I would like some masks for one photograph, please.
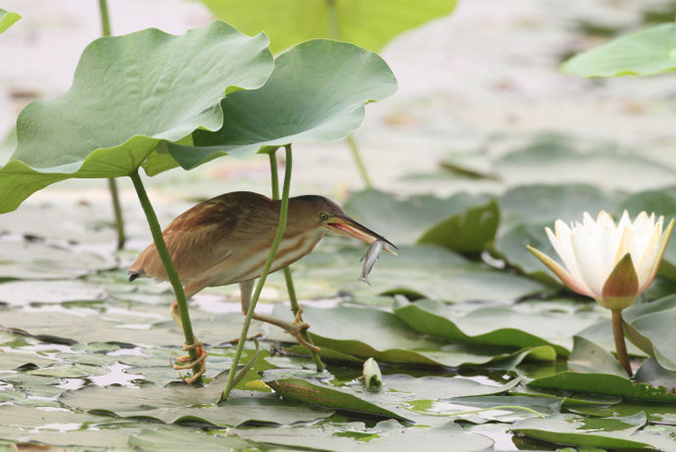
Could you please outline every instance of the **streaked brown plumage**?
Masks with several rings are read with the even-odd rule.
[[[221,195],[198,204],[173,220],[162,233],[185,291],[187,299],[206,287],[224,285],[239,282],[242,294],[242,312],[247,313],[254,280],[260,276],[279,223],[279,213],[281,202],[252,192],[234,192]],[[376,240],[381,240],[396,249],[389,241],[353,220],[335,203],[321,196],[307,195],[289,199],[287,225],[283,239],[272,266],[272,272],[294,263],[312,251],[325,233],[336,233],[356,238],[369,244]],[[142,275],[165,281],[167,277],[154,244],[150,244],[139,256],[130,268],[130,281]],[[293,324],[271,316],[255,314],[253,318],[282,327],[293,335],[302,344],[313,348],[302,340],[300,333],[309,326],[297,319]],[[181,326],[176,300],[171,307],[172,318]],[[177,367],[188,369],[192,364]]]

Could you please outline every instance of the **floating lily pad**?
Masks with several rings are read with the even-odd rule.
[[[375,427],[369,428],[361,422],[336,422],[322,425],[318,428],[310,426],[293,426],[287,429],[260,428],[254,429],[236,429],[237,434],[244,438],[262,443],[296,449],[353,451],[365,449],[372,450],[413,450],[423,445],[426,451],[434,452],[448,451],[451,443],[454,452],[475,452],[487,450],[492,446],[493,440],[483,435],[469,432],[458,425],[449,423],[433,427],[417,426],[413,428],[407,428],[392,420],[379,422]]]
[[[515,351],[513,347],[495,346],[491,347],[468,344],[450,343],[446,341],[423,336],[406,326],[405,322],[392,313],[370,308],[342,307],[327,309],[305,308],[303,320],[312,326],[309,330],[317,346],[339,353],[365,359],[372,357],[380,362],[413,363],[437,366],[458,367],[464,365],[480,365],[491,363],[511,368],[531,354],[546,359],[554,359],[556,355],[553,349],[543,350],[537,347]],[[272,339],[288,341],[290,337],[273,330],[267,336]],[[288,309],[276,308],[274,314],[280,318],[289,317]]]
[[[63,280],[47,281],[38,281],[13,281],[0,284],[0,301],[13,305],[23,305],[33,303],[61,303],[71,301],[82,301],[101,300],[106,297],[106,293],[102,288],[86,284],[80,281]]]
[[[215,21],[205,27],[190,31],[182,36],[173,36],[152,28],[124,36],[100,38],[91,43],[83,53],[70,90],[57,99],[32,103],[22,111],[17,122],[18,146],[11,159],[0,171],[0,213],[16,209],[20,203],[34,192],[56,182],[73,177],[94,178],[129,176],[150,156],[160,140],[182,140],[198,128],[216,129],[221,126],[223,117],[218,104],[228,88],[254,88],[262,85],[272,69],[272,61],[265,36],[247,37],[223,22]]]
[[[467,312],[454,312],[453,307],[433,300],[421,300],[395,310],[396,315],[418,332],[475,344],[510,346],[520,348],[548,345],[554,348],[559,355],[568,356],[572,347],[572,335],[588,326],[594,324],[601,318],[596,312],[580,309],[577,303],[564,301],[529,302],[507,307],[483,307]]]
[[[562,66],[564,72],[586,77],[613,77],[627,75],[644,75],[657,74],[676,70],[676,26],[672,23],[665,23],[627,35],[573,57]]]
[[[433,225],[441,225],[444,220],[454,218],[459,219],[466,211],[486,205],[490,201],[490,197],[483,195],[458,194],[448,198],[440,198],[428,195],[415,196],[401,200],[393,194],[374,190],[366,190],[353,194],[344,205],[345,210],[362,223],[377,231],[386,231],[387,238],[397,245],[414,243]],[[457,228],[443,233],[457,232]],[[465,226],[470,229],[470,224]]]
[[[187,446],[192,450],[225,451],[254,451],[265,450],[255,444],[223,432],[203,432],[198,430],[186,428],[162,426],[156,427],[148,426],[136,435],[130,435],[128,444],[133,450],[177,452],[185,452]]]
[[[2,257],[0,261],[0,281],[10,279],[42,279],[73,278],[92,272],[110,269],[116,266],[115,261],[109,256],[82,251],[71,250],[66,248],[41,242],[0,240],[0,245],[2,249]],[[0,284],[0,294],[3,292]]]
[[[274,397],[265,396],[249,397],[251,396],[234,397],[220,406],[215,405],[220,396],[224,386],[218,382],[213,382],[206,387],[198,388],[185,385],[164,388],[149,384],[137,388],[88,386],[77,391],[66,391],[58,399],[65,406],[86,412],[113,415],[118,417],[152,419],[168,423],[178,423],[195,422],[215,426],[236,426],[251,422],[264,423],[287,424],[317,420],[331,415],[331,411],[311,409],[291,402],[283,402]]]
[[[430,228],[419,238],[418,243],[425,244],[434,244],[461,253],[478,255],[483,251],[488,243],[494,239],[499,224],[499,210],[496,201],[492,200],[486,204],[472,208],[446,219]]]
[[[294,266],[301,282],[305,280],[312,281],[314,287],[320,287],[321,291],[309,292],[299,288],[302,297],[308,298],[324,296],[328,293],[347,292],[359,297],[377,294],[402,294],[415,298],[428,298],[452,302],[475,301],[506,301],[518,299],[549,290],[546,286],[526,278],[499,271],[481,263],[471,262],[452,252],[439,247],[429,245],[401,246],[397,257],[382,254],[369,277],[371,287],[358,280],[362,265],[358,261],[365,251],[354,248],[345,248],[331,254],[315,253],[308,256]]]
[[[289,400],[307,403],[324,408],[333,409],[364,415],[397,419],[405,422],[407,419],[389,410],[341,390],[323,385],[311,383],[306,380],[295,378],[284,378],[282,379],[264,379],[265,383],[273,389],[276,393]]]
[[[635,432],[647,422],[644,412],[633,416],[606,418],[586,418],[578,415],[566,414],[555,415],[544,419],[536,418],[527,419],[518,423],[512,428],[514,432],[545,441],[557,444],[618,449],[635,449],[650,448],[652,445],[634,437]]]
[[[210,9],[215,16],[232,24],[245,33],[253,34],[265,31],[271,39],[271,48],[275,53],[300,42],[315,38],[331,38],[351,42],[377,52],[388,42],[402,32],[417,27],[434,18],[450,14],[456,6],[456,0],[427,0],[423,1],[405,0],[394,3],[384,0],[374,0],[367,3],[351,0],[336,3],[322,2],[308,4],[300,0],[289,1],[282,6],[274,0],[199,0]]]
[[[378,55],[348,43],[324,40],[314,40],[300,44],[277,58],[271,76],[262,88],[254,90],[244,90],[228,95],[221,103],[223,114],[223,127],[217,131],[198,130],[193,135],[194,147],[165,142],[167,151],[183,168],[191,169],[203,162],[224,154],[243,157],[252,155],[267,146],[279,146],[306,141],[330,142],[346,137],[360,126],[364,118],[366,103],[385,99],[397,90],[396,79],[387,65]]]

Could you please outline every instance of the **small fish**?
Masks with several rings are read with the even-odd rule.
[[[384,241],[377,240],[372,243],[370,247],[364,256],[359,261],[364,261],[364,263],[361,275],[358,281],[362,281],[366,283],[370,286],[370,283],[367,278],[371,271],[375,263],[379,258],[380,253],[384,250]]]

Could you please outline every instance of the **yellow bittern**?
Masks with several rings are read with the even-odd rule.
[[[243,191],[223,194],[196,205],[173,220],[162,233],[184,289],[187,299],[206,287],[225,285],[238,282],[240,286],[242,312],[247,315],[255,279],[260,276],[278,227],[281,202],[256,193]],[[394,248],[392,243],[349,217],[337,204],[322,196],[308,195],[289,198],[287,225],[282,241],[272,265],[271,272],[284,268],[310,253],[326,232],[349,236],[370,244],[379,240]],[[154,243],[143,251],[132,265],[129,272],[130,282],[139,277],[150,277],[160,280],[168,279]],[[303,340],[300,333],[309,327],[298,318],[290,323],[272,316],[253,313],[253,318],[285,329],[303,345],[313,350],[317,348]],[[196,362],[173,367],[186,370],[199,361],[202,369],[189,380],[193,381],[207,370],[204,361],[206,356],[201,343],[196,342],[199,356]],[[171,316],[182,329],[177,300],[170,307]],[[178,361],[187,362],[190,357],[181,357]]]

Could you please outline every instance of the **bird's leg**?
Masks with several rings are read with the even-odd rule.
[[[293,322],[288,322],[269,315],[253,313],[253,319],[268,323],[282,328],[294,337],[298,343],[315,352],[319,352],[321,350],[312,344],[309,344],[301,335],[302,331],[308,329],[309,325],[303,322],[300,316],[302,310],[300,308]],[[249,308],[254,285],[254,280],[250,280],[239,283],[241,295],[241,305],[243,314],[247,315]]]
[[[175,362],[186,363],[180,365],[174,364],[173,367],[176,370],[187,370],[191,369],[198,364],[200,365],[200,370],[189,378],[183,378],[186,383],[191,384],[206,372],[206,364],[205,360],[208,355],[204,348],[204,344],[196,339],[192,345],[184,344],[182,350],[187,351],[191,349],[196,349],[198,356],[197,360],[191,360],[189,355],[182,356],[177,358]],[[183,332],[183,327],[178,307],[178,303],[175,299],[170,308],[170,315]],[[202,284],[187,283],[184,288],[187,299],[203,288]]]

